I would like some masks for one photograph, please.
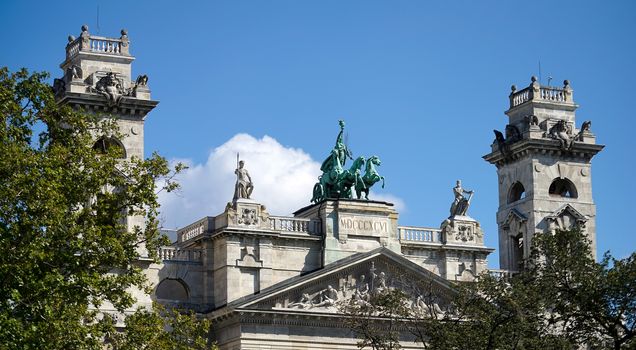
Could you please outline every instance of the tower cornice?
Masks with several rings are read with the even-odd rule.
[[[512,163],[528,155],[544,154],[552,156],[557,156],[561,158],[569,158],[576,159],[588,162],[599,152],[606,146],[602,145],[574,141],[570,148],[564,149],[559,140],[546,138],[544,139],[527,139],[521,140],[508,146],[508,152],[496,149],[482,157],[486,161],[499,167],[505,164]]]

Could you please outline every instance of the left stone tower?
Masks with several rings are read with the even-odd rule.
[[[159,103],[151,99],[147,75],[139,75],[133,81],[132,70],[132,63],[135,58],[130,53],[130,42],[126,30],[122,29],[120,38],[112,38],[96,36],[89,33],[88,27],[84,25],[78,38],[70,35],[66,47],[66,58],[60,65],[64,73],[63,78],[54,80],[54,90],[58,103],[65,104],[105,118],[114,118],[119,126],[121,139],[103,135],[96,135],[96,147],[120,147],[126,160],[144,157],[144,123],[146,115]],[[127,223],[129,229],[135,226],[143,227],[143,218],[129,217]]]

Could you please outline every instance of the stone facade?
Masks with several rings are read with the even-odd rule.
[[[130,55],[127,31],[122,29],[120,38],[108,38],[91,35],[87,26],[82,26],[79,38],[69,36],[66,51],[65,59],[60,65],[64,75],[60,79],[55,79],[53,88],[57,102],[71,106],[105,119],[116,119],[121,137],[115,137],[111,135],[95,135],[96,142],[95,147],[119,147],[123,153],[125,160],[144,157],[144,125],[146,116],[159,102],[151,99],[147,76],[141,74],[136,80],[132,80],[132,63],[135,58]],[[150,266],[151,260],[143,257],[137,263],[144,268],[150,281],[157,281],[157,269]],[[141,290],[131,291],[138,301],[138,305],[149,307],[153,300]],[[129,216],[126,221],[130,231],[134,226],[144,227],[143,217]],[[116,312],[111,306],[105,305],[101,308],[106,312]],[[149,256],[144,246],[139,247],[142,256]],[[118,322],[124,321],[119,317]]]
[[[399,225],[397,212],[391,203],[368,200],[323,200],[298,210],[292,217],[272,216],[266,209],[266,204],[250,199],[251,179],[244,169],[243,189],[226,207],[223,213],[205,217],[177,231],[177,240],[173,245],[161,248],[159,264],[143,258],[138,262],[155,288],[150,297],[139,291],[132,291],[140,306],[149,306],[152,300],[193,309],[215,321],[215,337],[222,349],[297,349],[356,348],[357,341],[344,326],[335,304],[344,300],[361,302],[379,288],[412,288],[422,283],[428,286],[428,293],[411,289],[414,307],[428,306],[436,312],[443,312],[453,289],[448,281],[469,281],[486,269],[486,257],[493,250],[484,246],[483,234],[477,221],[467,216],[454,216],[444,220],[440,228],[408,227]],[[54,88],[58,101],[117,121],[122,138],[96,134],[97,147],[121,147],[126,160],[144,156],[143,142],[145,117],[159,102],[151,99],[146,74],[132,79],[132,62],[127,31],[122,30],[119,38],[94,37],[84,25],[79,38],[70,37],[66,49],[66,58],[60,66],[65,76],[55,80]],[[129,217],[127,225],[144,227],[142,218]],[[102,312],[113,313],[112,307],[103,305]],[[405,339],[406,348],[417,346]]]
[[[558,228],[567,229],[577,226],[584,229],[592,243],[592,250],[595,251],[595,222],[596,210],[592,195],[591,170],[591,160],[604,146],[596,144],[594,135],[591,131],[591,122],[586,121],[577,129],[575,114],[577,107],[573,98],[573,91],[567,79],[562,87],[541,86],[533,76],[530,86],[518,91],[514,85],[510,96],[510,109],[506,111],[509,121],[504,134],[495,130],[496,138],[489,153],[483,158],[497,167],[499,190],[499,208],[496,216],[499,229],[499,243],[500,269],[519,270],[530,253],[532,237],[536,232],[552,232]]]
[[[471,281],[487,269],[487,256],[494,250],[484,245],[484,233],[479,222],[466,214],[472,192],[462,190],[459,180],[451,213],[437,228],[399,225],[399,214],[392,203],[370,200],[326,199],[300,209],[289,217],[270,215],[265,204],[250,198],[252,179],[248,175],[242,191],[217,216],[206,216],[178,230],[176,243],[159,249],[160,263],[141,258],[138,262],[155,288],[151,296],[133,290],[140,306],[149,306],[152,300],[193,309],[214,321],[214,337],[222,349],[356,349],[356,339],[344,326],[338,308],[339,303],[364,302],[369,295],[385,288],[401,288],[410,296],[412,309],[428,309],[439,315],[449,311],[446,307],[454,291],[453,283]],[[592,197],[591,160],[605,146],[597,145],[589,120],[577,127],[572,88],[567,80],[562,87],[541,86],[534,77],[529,87],[519,90],[513,86],[507,124],[503,132],[495,131],[495,140],[484,159],[498,167],[499,205],[497,216],[501,269],[517,271],[529,255],[533,234],[577,227],[584,229],[595,248],[595,205]],[[94,37],[84,26],[79,38],[69,37],[65,61],[60,65],[65,75],[55,81],[54,88],[58,101],[117,121],[122,137],[103,139],[108,135],[95,135],[97,142],[121,147],[127,160],[144,156],[144,125],[146,116],[159,102],[151,99],[147,75],[140,75],[133,81],[128,33],[123,29],[119,38]],[[141,218],[129,217],[127,226],[144,226]],[[404,339],[404,348],[418,348],[408,339]],[[257,187],[259,174],[252,174]],[[114,312],[105,304],[103,312]]]
[[[178,295],[188,295],[184,299],[173,298],[161,299],[167,303],[184,303],[202,312],[222,307],[242,297],[260,292],[269,287],[312,271],[318,271],[353,255],[383,248],[394,252],[448,280],[457,281],[469,281],[486,269],[486,257],[493,250],[483,245],[483,234],[477,221],[468,217],[456,217],[445,220],[442,229],[436,229],[398,226],[398,215],[391,203],[361,200],[327,200],[301,209],[292,217],[271,216],[264,206],[252,200],[239,199],[228,204],[224,212],[214,217],[205,217],[177,231],[177,241],[173,246],[162,248],[163,267],[159,270],[159,282],[165,279],[178,280],[183,286]],[[159,294],[164,295],[158,285]]]

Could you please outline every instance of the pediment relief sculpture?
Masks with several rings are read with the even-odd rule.
[[[337,314],[349,307],[364,307],[371,306],[375,297],[387,292],[395,290],[400,290],[409,296],[407,307],[418,313],[435,317],[440,317],[450,310],[449,298],[441,288],[432,287],[435,284],[429,282],[429,286],[421,277],[408,276],[388,267],[381,263],[377,265],[372,261],[370,265],[366,265],[366,269],[362,268],[343,274],[281,297],[270,303],[271,309],[304,311],[314,313],[330,313]],[[416,285],[421,281],[421,285]]]

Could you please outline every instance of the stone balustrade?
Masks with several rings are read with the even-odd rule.
[[[173,247],[165,246],[159,248],[159,258],[163,261],[178,261],[197,262],[201,262],[201,251],[193,249],[180,249]]]
[[[109,38],[96,36],[90,36],[89,45],[88,50],[92,52],[105,53],[118,55],[122,54],[122,39]]]
[[[526,102],[533,98],[531,96],[532,89],[528,87],[512,94],[511,99],[511,107],[514,107]]]
[[[510,109],[532,100],[545,101],[574,104],[572,93],[572,89],[570,88],[569,81],[565,80],[563,87],[541,86],[537,81],[536,77],[532,77],[532,83],[526,88],[519,90],[513,84],[510,96]]]
[[[398,230],[399,238],[401,242],[417,242],[438,243],[442,243],[442,239],[441,230],[434,228],[419,227],[405,226],[398,226]]]
[[[70,41],[66,48],[66,55],[67,59],[72,57],[78,54],[80,50],[80,42],[79,38],[74,40]]]
[[[204,233],[209,231],[209,228],[213,226],[212,219],[213,221],[213,217],[205,217],[177,231],[177,236],[178,242],[183,242],[202,236]]]
[[[511,277],[515,274],[519,272],[517,271],[509,270],[493,269],[489,269],[488,272],[491,276],[497,279],[507,279]]]
[[[129,56],[129,42],[126,29],[121,29],[121,38],[111,38],[92,35],[89,34],[87,26],[82,26],[82,34],[77,38],[69,35],[69,42],[66,47],[66,57],[68,59],[82,52],[89,52],[122,56]]]
[[[565,92],[564,90],[560,88],[550,87],[541,87],[540,90],[540,95],[541,99],[546,100],[560,102],[564,102],[566,101],[566,97]]]
[[[320,220],[315,220],[303,218],[287,217],[273,216],[269,216],[270,229],[272,230],[295,233],[303,233],[313,235],[317,235],[322,233]]]

